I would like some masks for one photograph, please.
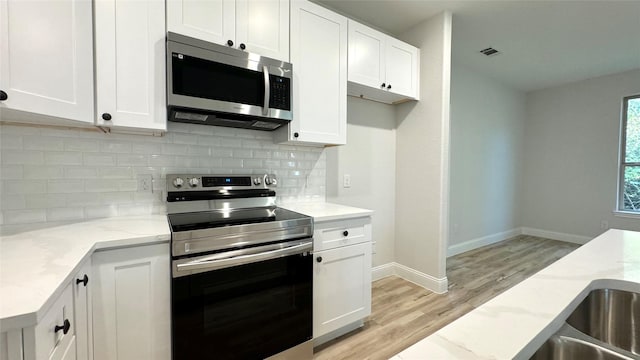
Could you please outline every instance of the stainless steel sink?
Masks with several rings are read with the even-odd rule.
[[[550,359],[563,360],[627,360],[638,359],[633,354],[606,344],[590,337],[580,332],[569,325],[565,324],[559,331],[548,339],[534,354],[531,358],[533,360],[552,360]]]
[[[592,290],[589,294],[569,317],[566,322],[578,330],[596,339],[631,352],[640,356],[640,293],[611,289]]]
[[[562,360],[615,359],[640,359],[640,293],[611,289],[600,289],[591,291],[566,320],[565,324],[540,347],[531,358],[535,360],[543,359],[548,360],[555,359]]]

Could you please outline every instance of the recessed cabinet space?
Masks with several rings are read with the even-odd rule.
[[[55,123],[67,125],[93,125],[93,61],[92,2],[72,0],[43,1],[2,0],[0,4],[0,120],[42,123]]]
[[[261,55],[285,61],[289,61],[289,0],[213,0],[205,1],[183,0],[167,0],[167,30],[173,32],[210,42],[236,48]]]
[[[313,317],[313,332],[314,342],[316,346],[343,334],[361,325],[363,320],[371,313],[371,263],[372,259],[371,232],[371,217],[342,220],[315,223],[314,232],[314,251],[313,302],[314,306]]]
[[[289,125],[277,129],[274,138],[276,142],[283,143],[323,146],[324,145],[339,145],[346,144],[347,84],[347,18],[308,1],[294,0],[291,4],[291,62],[293,66],[293,119]]]
[[[166,73],[165,68],[165,1],[102,0],[95,3],[96,121],[96,125],[107,128],[160,132],[166,131],[167,121],[166,109],[165,80]]]
[[[420,49],[349,19],[349,36],[348,95],[360,97],[391,104],[412,100],[419,100],[419,63]]]

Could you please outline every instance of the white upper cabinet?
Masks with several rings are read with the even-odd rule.
[[[253,53],[289,62],[289,0],[213,0],[209,1],[197,0],[167,0],[167,30],[206,41],[241,49]]]
[[[93,125],[93,49],[92,26],[92,2],[87,0],[28,1],[20,0],[1,0],[0,5],[0,91],[0,120],[12,120],[16,116],[27,115],[27,121],[35,119],[29,113],[50,116]],[[55,123],[56,119],[48,119],[48,122]]]
[[[276,130],[275,141],[316,145],[335,145],[346,144],[346,111],[347,63],[347,18],[307,1],[294,0],[291,4],[291,62],[293,66],[293,121],[288,125]]]
[[[166,117],[165,74],[165,3],[161,0],[101,0],[95,2],[96,94],[96,125],[106,127],[159,132],[166,131]]]
[[[396,103],[408,100],[419,100],[419,62],[420,50],[415,47],[349,19],[349,73],[348,77],[349,83],[348,89],[349,95],[366,98],[387,103]]]

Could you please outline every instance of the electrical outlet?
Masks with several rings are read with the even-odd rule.
[[[137,177],[137,192],[146,193],[152,193],[153,191],[153,182],[152,175],[150,174],[139,174]]]
[[[600,226],[601,230],[605,230],[609,229],[609,226],[608,221],[603,220],[602,222],[601,220]]]
[[[351,186],[351,178],[349,174],[345,174],[343,177],[343,187],[346,188],[350,188]]]

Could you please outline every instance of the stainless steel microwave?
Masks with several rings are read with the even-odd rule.
[[[182,122],[263,130],[273,130],[292,120],[292,64],[216,44],[169,32],[167,36],[167,98],[169,121]]]

